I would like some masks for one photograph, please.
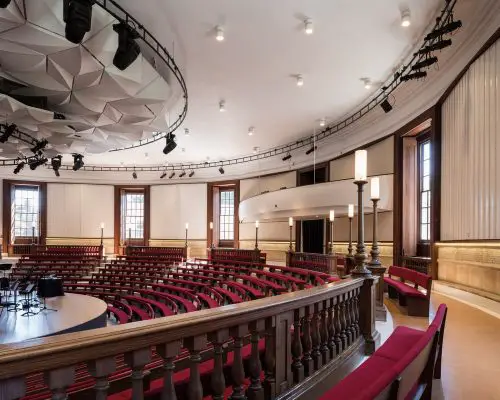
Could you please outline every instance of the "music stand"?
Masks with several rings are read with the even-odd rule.
[[[18,304],[17,300],[17,296],[18,290],[20,283],[21,282],[17,281],[11,286],[11,290],[13,291],[14,295],[14,300],[13,304],[12,301],[7,307],[7,311],[10,312],[16,312],[22,310],[22,307]]]
[[[47,307],[46,302],[46,297],[42,297],[42,306],[38,312],[39,313],[41,313],[43,311],[50,311],[57,312],[58,310],[50,308]]]
[[[35,289],[35,284],[31,283],[30,283],[23,292],[22,294],[26,295],[25,296],[25,305],[23,305],[23,309],[25,308],[28,310],[24,313],[20,315],[23,316],[28,316],[34,315],[38,314],[30,309],[35,306],[32,303],[32,299],[33,301],[32,295]]]

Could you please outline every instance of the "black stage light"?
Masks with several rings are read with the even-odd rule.
[[[91,27],[92,13],[92,7],[96,0],[64,0],[63,7],[63,19],[66,24],[65,29],[65,35],[66,39],[73,43],[77,44],[81,43],[86,33],[90,31]]]
[[[47,146],[48,142],[46,139],[42,139],[41,141],[37,141],[34,147],[32,148],[31,149],[32,152],[36,154],[40,151],[44,149]]]
[[[177,146],[177,145],[175,142],[175,135],[172,133],[168,133],[166,136],[166,145],[163,151],[164,154],[168,154],[174,150]]]
[[[8,7],[9,3],[10,5],[11,0],[0,0],[0,8],[4,8]]]
[[[389,102],[387,98],[382,102],[380,104],[381,108],[383,109],[385,113],[386,113],[390,112],[393,108],[391,104]]]
[[[193,171],[192,170],[188,176],[190,177],[190,178],[194,176],[195,172]]]
[[[425,36],[424,40],[426,41],[438,38],[445,34],[448,34],[462,27],[462,23],[459,19],[458,21],[453,21],[445,25],[440,28],[434,30]]]
[[[291,154],[289,154],[285,156],[281,159],[284,161],[286,161],[292,158]]]
[[[424,68],[428,67],[438,62],[438,58],[434,56],[433,57],[429,57],[413,65],[411,69],[415,71]]]
[[[222,166],[221,168],[220,166],[219,170],[220,174],[224,174],[225,172]]]
[[[434,51],[443,49],[447,47],[451,46],[452,42],[450,38],[446,40],[441,40],[425,47],[420,50],[419,50],[418,54],[428,54]]]
[[[60,155],[57,156],[52,158],[51,160],[51,164],[55,174],[58,178],[60,176],[59,174],[59,170],[61,166],[62,162],[62,156]]]
[[[17,127],[15,124],[11,124],[7,126],[6,127],[4,132],[0,137],[0,142],[5,144],[15,131]]]
[[[164,179],[167,175],[166,171],[162,173],[160,177],[160,179]]]
[[[30,164],[29,165],[31,170],[35,170],[38,167],[45,164],[48,161],[47,158],[43,157],[38,157],[35,159],[28,163]]]
[[[73,171],[77,171],[83,167],[84,165],[83,158],[84,156],[80,154],[73,154],[74,161],[73,170]]]
[[[314,146],[312,147],[308,150],[307,150],[305,154],[308,155],[314,152],[317,148],[317,146]]]
[[[180,175],[179,173],[179,178],[181,178],[185,176],[186,174],[185,170],[184,172],[183,170]]]
[[[176,174],[174,170],[170,175],[169,178],[170,179],[172,179]]]
[[[401,81],[406,81],[420,79],[424,78],[427,76],[427,72],[423,71],[418,71],[416,72],[407,74],[401,77]]]
[[[140,36],[137,31],[124,22],[122,22],[113,25],[113,30],[118,33],[119,39],[118,37],[119,43],[113,60],[113,64],[122,71],[129,67],[137,58],[140,53],[140,48],[136,41]]]
[[[133,179],[137,179],[137,173],[134,171],[132,175]]]
[[[24,167],[26,163],[24,161],[20,161],[16,166],[14,170],[14,174],[18,174]]]

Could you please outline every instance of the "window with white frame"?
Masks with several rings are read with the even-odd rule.
[[[234,190],[220,190],[220,201],[219,224],[219,240],[234,240]]]
[[[13,193],[12,214],[12,237],[39,237],[40,206],[40,191],[38,186],[15,185]]]
[[[419,143],[419,191],[420,197],[419,201],[420,209],[420,216],[419,237],[421,241],[430,241],[431,211],[431,192],[430,188],[431,158],[431,150],[430,139]]]
[[[144,200],[145,196],[143,191],[123,191],[121,198],[122,202],[121,213],[121,236],[122,240],[135,239],[144,239]]]

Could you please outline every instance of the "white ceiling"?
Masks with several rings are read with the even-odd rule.
[[[330,121],[334,121],[357,106],[372,94],[410,52],[443,3],[438,0],[378,0],[239,0],[148,0],[148,7],[135,0],[119,0],[120,4],[138,19],[174,53],[186,78],[189,96],[189,111],[185,122],[177,132],[178,148],[168,156],[162,155],[163,141],[137,149],[101,155],[86,155],[86,164],[132,165],[205,161],[208,157],[213,161],[251,154],[254,147],[265,149],[288,142],[309,134],[319,127],[318,119],[325,117]],[[400,27],[400,8],[411,9],[411,27]],[[313,35],[304,35],[302,19],[308,16],[315,26]],[[224,26],[225,39],[222,43],[215,40],[214,29],[216,25]],[[365,90],[361,77],[369,77],[375,84],[371,90]],[[294,74],[303,74],[304,87],[296,87]],[[222,98],[226,101],[226,113],[220,113],[217,106]],[[250,125],[256,127],[253,137],[247,134]],[[190,137],[184,137],[184,128],[190,128]]]

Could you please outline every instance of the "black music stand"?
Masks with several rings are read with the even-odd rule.
[[[27,311],[20,315],[23,316],[29,316],[39,314],[36,312],[32,311],[32,308],[36,306],[32,303],[33,299],[33,292],[35,291],[35,287],[36,285],[32,283],[30,283],[23,291],[21,294],[25,295],[25,300],[24,298],[25,303],[23,305],[23,309],[27,309]]]
[[[16,312],[22,310],[22,308],[20,304],[18,304],[17,300],[17,296],[18,290],[20,283],[21,282],[17,281],[12,284],[12,285],[10,289],[14,294],[14,302],[8,302],[7,309],[8,312]]]

